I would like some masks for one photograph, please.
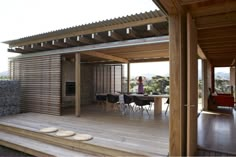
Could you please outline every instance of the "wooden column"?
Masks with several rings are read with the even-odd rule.
[[[186,63],[187,65],[186,42],[186,16],[179,14],[169,14],[169,34],[170,40],[169,44],[170,66],[170,119],[169,126],[170,130],[169,135],[169,156],[181,156],[186,155],[186,107],[183,106],[187,103],[186,95],[187,95],[186,91],[187,85],[186,86],[187,79],[186,72],[187,68]]]
[[[202,60],[202,99],[203,109],[205,112],[208,108],[208,95],[209,95],[208,91],[208,87],[207,72],[207,60]]]
[[[75,99],[75,115],[79,117],[80,115],[80,105],[81,107],[80,100],[81,100],[80,95],[81,95],[80,92],[80,68],[81,67],[80,62],[80,53],[76,53],[75,56],[75,80],[76,88],[75,86],[76,90],[75,88],[76,92]]]
[[[187,15],[187,67],[187,116],[187,156],[194,156],[197,150],[197,126],[198,96],[198,69],[197,42],[197,32],[195,24],[189,12]]]
[[[208,88],[212,88],[212,66],[208,60],[207,62],[207,82]],[[208,92],[209,92],[209,91],[208,90]]]
[[[236,71],[235,67],[230,67],[230,85],[234,87],[233,88],[234,93],[233,94],[234,98],[236,98],[236,94],[235,90],[236,86]]]
[[[131,92],[130,91],[130,63],[127,63],[127,93]]]
[[[215,67],[213,66],[211,66],[211,84],[212,92],[215,92]]]

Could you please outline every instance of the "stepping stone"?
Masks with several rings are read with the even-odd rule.
[[[43,128],[38,131],[45,133],[50,133],[58,131],[58,128],[53,127],[49,127],[47,128]]]
[[[56,134],[56,136],[63,137],[69,137],[75,135],[75,132],[71,131],[66,131],[61,130],[60,132],[59,130]]]
[[[94,138],[90,135],[86,134],[78,134],[78,133],[74,136],[73,137],[74,140],[83,141],[87,141],[92,139]]]

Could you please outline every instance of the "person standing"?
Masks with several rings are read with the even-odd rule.
[[[139,76],[138,81],[138,94],[144,94],[144,89],[142,76]]]

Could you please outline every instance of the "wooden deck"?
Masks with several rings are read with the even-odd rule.
[[[198,146],[212,151],[210,152],[224,152],[227,154],[232,154],[236,155],[236,113],[235,111],[231,112],[231,110],[227,109],[223,109],[222,112],[212,113],[214,112],[202,112],[199,118],[198,119]]]
[[[53,126],[58,128],[63,129],[71,130],[76,132],[81,133],[91,134],[95,139],[84,143],[87,143],[113,149],[117,149],[122,151],[134,153],[142,155],[155,156],[164,156],[168,155],[169,131],[169,119],[168,115],[164,115],[164,110],[161,115],[153,117],[153,111],[150,116],[144,113],[143,115],[137,113],[124,116],[119,113],[109,112],[109,113],[92,109],[85,108],[87,109],[82,108],[82,112],[81,117],[78,118],[71,114],[66,114],[62,116],[54,116],[41,114],[31,113],[26,113],[12,116],[2,117],[0,120],[0,125],[2,124],[19,128],[25,129],[36,132],[41,128]]]

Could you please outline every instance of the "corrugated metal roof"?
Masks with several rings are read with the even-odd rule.
[[[14,40],[11,40],[3,42],[4,43],[9,44],[9,45],[21,42],[26,42],[26,41],[42,39],[48,37],[54,36],[58,36],[67,33],[72,33],[74,32],[86,30],[94,28],[104,27],[122,24],[130,22],[140,21],[143,20],[153,18],[165,16],[162,12],[158,10],[153,10],[155,11],[150,11],[148,12],[131,15],[121,17],[112,19],[95,22],[87,24],[84,24],[67,28],[56,30],[39,34],[25,37]]]

